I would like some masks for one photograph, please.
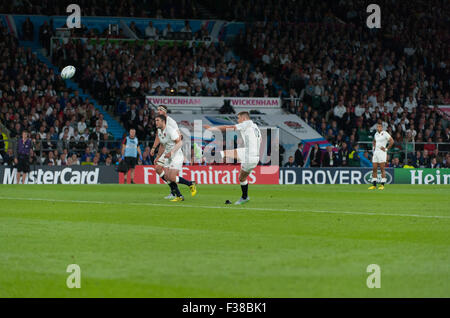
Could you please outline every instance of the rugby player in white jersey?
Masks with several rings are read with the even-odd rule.
[[[176,183],[186,184],[189,188],[192,196],[195,196],[197,192],[195,182],[189,181],[179,176],[178,176],[183,167],[184,156],[181,148],[182,144],[181,136],[177,130],[166,124],[167,117],[163,115],[157,115],[155,119],[155,124],[157,129],[159,142],[160,142],[160,149],[162,149],[162,153],[161,157],[165,159],[165,165],[167,166],[162,172],[160,176],[169,184],[173,193],[175,193],[175,197],[171,201],[175,202],[184,201],[184,198],[181,194]]]
[[[222,131],[229,129],[235,130],[240,132],[244,143],[244,148],[221,151],[220,153],[223,158],[237,159],[241,163],[241,167],[239,177],[242,193],[241,198],[234,203],[238,205],[243,204],[249,201],[248,192],[248,183],[247,178],[251,172],[258,164],[259,160],[261,137],[261,132],[255,123],[251,120],[248,112],[244,111],[238,114],[238,125],[232,125],[216,126],[212,129],[218,129]],[[204,128],[209,129],[212,127],[204,124]]]
[[[162,147],[160,147],[157,155],[155,159],[155,169],[157,174],[161,177],[165,170],[167,170],[168,164],[168,160],[162,156]],[[166,125],[172,128],[177,131],[180,136],[181,136],[178,126],[176,121],[167,115],[167,107],[164,105],[159,105],[157,109],[157,114],[166,116]],[[150,154],[153,158],[156,149],[160,143],[159,136],[158,138],[158,134],[155,139],[154,143],[151,149]],[[164,199],[174,199],[176,196],[171,187],[171,193]]]
[[[373,185],[369,189],[371,190],[376,189],[377,177],[377,171],[379,166],[381,170],[381,184],[378,189],[383,191],[386,180],[385,165],[387,161],[387,151],[394,145],[394,141],[390,134],[383,130],[383,126],[380,122],[377,126],[377,131],[374,137],[373,144],[373,149],[374,149],[372,161],[373,163],[373,170],[372,181]],[[386,146],[389,142],[389,144],[386,148]]]

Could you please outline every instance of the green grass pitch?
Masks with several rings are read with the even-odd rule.
[[[240,195],[240,186],[198,186],[198,195],[192,199],[186,186],[179,185],[187,200],[181,203],[171,203],[162,198],[169,193],[166,185],[2,185],[0,196],[0,297],[450,297],[450,186],[387,185],[384,191],[368,191],[368,185],[249,186],[251,202],[243,206],[225,205],[225,200],[235,201]],[[66,285],[68,264],[78,264],[81,269],[81,289],[69,289]],[[368,264],[378,264],[381,269],[381,289],[369,289],[366,284]]]

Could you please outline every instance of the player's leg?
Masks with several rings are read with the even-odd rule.
[[[129,162],[128,163],[128,158],[126,157],[124,158],[126,165],[126,172],[123,173],[124,177],[124,184],[128,184],[127,180],[128,178],[128,173],[130,169]]]
[[[17,184],[20,184],[21,172],[17,171]]]
[[[131,168],[130,171],[130,183],[132,184],[136,183],[134,182],[135,168]]]
[[[372,186],[368,188],[371,190],[376,189],[377,178],[378,166],[378,162],[375,162],[375,153],[374,156],[373,166],[372,179]]]
[[[28,174],[30,171],[30,165],[28,160],[24,160],[24,169],[22,177],[23,178],[22,183],[25,184],[27,179]]]
[[[131,159],[130,157],[131,165],[130,174],[131,184],[135,184],[134,180],[135,172],[135,168],[137,163],[137,159],[136,157],[132,157]]]
[[[239,175],[239,179],[241,187],[242,194],[240,199],[235,203],[237,204],[241,204],[249,201],[248,194],[248,183],[247,178],[250,173],[251,172],[244,171],[241,166],[241,169]]]
[[[175,180],[174,180],[178,185],[178,183],[183,184],[189,187],[191,194],[191,196],[195,196],[197,192],[196,185],[197,184],[193,181],[188,180],[180,176],[180,173],[182,170],[184,158],[183,155],[178,155],[176,156],[170,160],[170,163],[169,168],[174,171],[171,175]]]
[[[183,184],[189,187],[191,194],[191,196],[195,196],[197,192],[196,184],[195,181],[191,181],[186,179],[182,177],[177,175],[175,179],[175,182],[178,184]]]
[[[383,163],[379,163],[380,168],[381,172],[381,184],[379,188],[377,189],[382,190],[384,189],[384,185],[386,181],[385,164],[385,162],[381,162]]]
[[[165,158],[160,155],[155,161],[156,163],[155,168],[156,172],[163,181],[169,186],[171,192],[167,197],[166,195],[165,199],[172,199],[176,197],[176,194],[173,189],[170,183],[167,179],[166,173],[168,169],[167,169],[166,165],[167,165]]]
[[[17,159],[16,165],[17,171],[17,181],[16,179],[17,184],[20,184],[22,170],[21,161],[20,159]]]
[[[249,201],[248,192],[248,181],[247,179],[251,172],[257,165],[257,163],[250,164],[246,163],[242,164],[241,165],[241,169],[239,175],[239,180],[241,187],[242,194],[241,198],[234,204],[240,205],[238,204],[243,204]]]
[[[20,175],[18,181],[19,184],[25,184],[25,181],[26,167],[23,159],[19,159],[18,162],[18,170],[20,173]],[[20,177],[23,180],[21,181],[20,182]]]
[[[233,160],[235,159],[239,159],[238,154],[238,149],[230,149],[232,150],[228,150],[220,151],[220,153],[221,155],[224,160],[228,158],[229,159]]]
[[[168,176],[169,180],[175,183],[175,186],[171,186],[177,191],[177,197],[182,197],[179,191],[177,184],[180,183],[188,186],[190,190],[192,196],[195,196],[197,192],[196,186],[195,182],[186,179],[180,176],[179,175],[182,170],[184,158],[182,154],[179,154],[169,160],[169,169]],[[178,199],[176,200],[172,200],[175,201],[180,200]]]
[[[176,179],[178,175],[180,170],[176,169],[171,169],[171,167],[169,167],[166,174],[169,185],[174,193],[175,193],[175,199],[174,197],[171,201],[175,202],[184,201],[184,198],[181,193],[179,189],[177,184]]]

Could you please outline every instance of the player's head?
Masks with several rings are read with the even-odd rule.
[[[163,105],[159,105],[157,109],[158,115],[165,115],[167,114],[167,110],[168,110],[167,106]]]
[[[22,138],[25,139],[28,137],[28,132],[25,130],[23,130],[22,133]]]
[[[379,122],[379,124],[378,122],[376,128],[379,133],[381,133],[383,131],[383,127],[382,123]]]
[[[166,124],[166,116],[164,115],[157,115],[155,119],[155,124],[158,129],[164,129]]]
[[[243,111],[238,113],[238,123],[242,123],[242,122],[250,119],[250,117],[249,112],[245,111]]]
[[[133,128],[131,128],[130,131],[130,138],[134,138],[136,133],[136,130]]]

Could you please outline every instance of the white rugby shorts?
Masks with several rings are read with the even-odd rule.
[[[373,154],[372,162],[375,163],[386,163],[387,159],[387,152],[385,151],[379,150],[375,150],[375,152]]]
[[[165,155],[166,154],[162,154],[158,159],[156,163],[156,165],[163,166],[164,168],[168,168],[169,166],[169,159],[164,157]]]
[[[178,170],[181,171],[182,169],[184,158],[183,154],[180,152],[173,157],[166,159],[167,161],[167,167],[170,169]]]
[[[245,148],[239,148],[235,150],[237,150],[238,160],[241,164],[241,169],[246,172],[250,172],[258,165],[259,159],[258,157],[252,157],[248,158],[248,153],[246,153],[247,149]]]

